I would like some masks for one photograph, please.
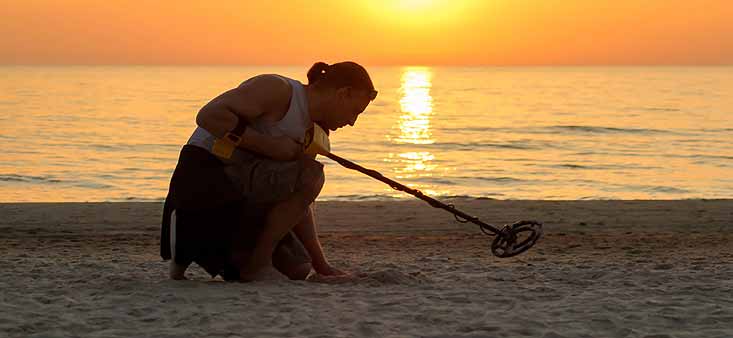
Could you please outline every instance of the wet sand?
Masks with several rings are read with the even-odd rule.
[[[361,273],[355,280],[337,284],[287,281],[283,282],[231,283],[211,279],[195,265],[188,272],[189,281],[167,281],[167,264],[157,256],[161,203],[86,203],[0,204],[0,337],[23,337],[406,337],[732,337],[733,329],[733,200],[633,201],[508,201],[457,199],[450,202],[489,223],[501,224],[522,219],[536,219],[545,222],[545,236],[527,254],[500,260],[489,253],[490,240],[473,225],[456,223],[451,215],[418,201],[380,202],[320,202],[316,210],[326,254],[336,266]]]

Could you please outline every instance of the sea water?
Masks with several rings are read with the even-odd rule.
[[[332,152],[436,197],[466,196],[502,199],[654,199],[733,198],[733,67],[368,67],[379,93],[354,126],[341,129],[331,135]],[[195,127],[196,112],[213,97],[260,73],[277,73],[304,81],[308,66],[281,67],[55,66],[2,66],[0,74],[0,202],[45,201],[94,201],[163,200],[180,150]],[[352,200],[410,198],[358,172],[350,171],[322,157],[327,179],[320,200]]]

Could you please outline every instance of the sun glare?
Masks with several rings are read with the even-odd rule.
[[[371,0],[367,0],[363,3],[376,17],[399,24],[431,24],[439,21],[442,22],[459,18],[465,11],[469,5],[475,2],[475,0]]]
[[[442,1],[430,0],[400,0],[396,1],[391,1],[395,9],[403,11],[418,11],[429,10],[433,7],[435,7],[437,2],[438,3]]]

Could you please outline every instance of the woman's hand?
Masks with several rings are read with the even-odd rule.
[[[333,267],[328,264],[319,267],[319,266],[314,264],[314,269],[316,273],[309,276],[307,280],[311,282],[334,284],[349,283],[353,282],[359,278],[358,273],[357,275],[340,270]]]
[[[319,274],[323,276],[327,276],[342,277],[350,276],[351,274],[349,273],[333,267],[330,264],[326,263],[326,264],[321,266],[315,265],[314,266],[314,270]]]

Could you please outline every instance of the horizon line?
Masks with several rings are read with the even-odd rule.
[[[541,68],[556,67],[560,68],[565,67],[732,67],[733,63],[703,63],[699,64],[687,63],[671,64],[657,63],[653,64],[641,63],[624,63],[604,64],[600,63],[596,64],[592,63],[586,64],[444,64],[440,63],[434,64],[375,64],[361,63],[369,67],[381,67],[385,68],[396,67],[434,67],[457,68],[488,67],[500,68],[523,67],[529,68],[534,67]],[[209,64],[205,63],[0,63],[0,67],[11,67],[15,66],[22,67],[58,67],[67,66],[72,67],[97,66],[101,67],[110,66],[118,66],[143,67],[147,66],[156,67],[309,67],[313,64],[294,63],[284,64],[264,64],[254,63],[250,64],[240,63],[213,63]]]

